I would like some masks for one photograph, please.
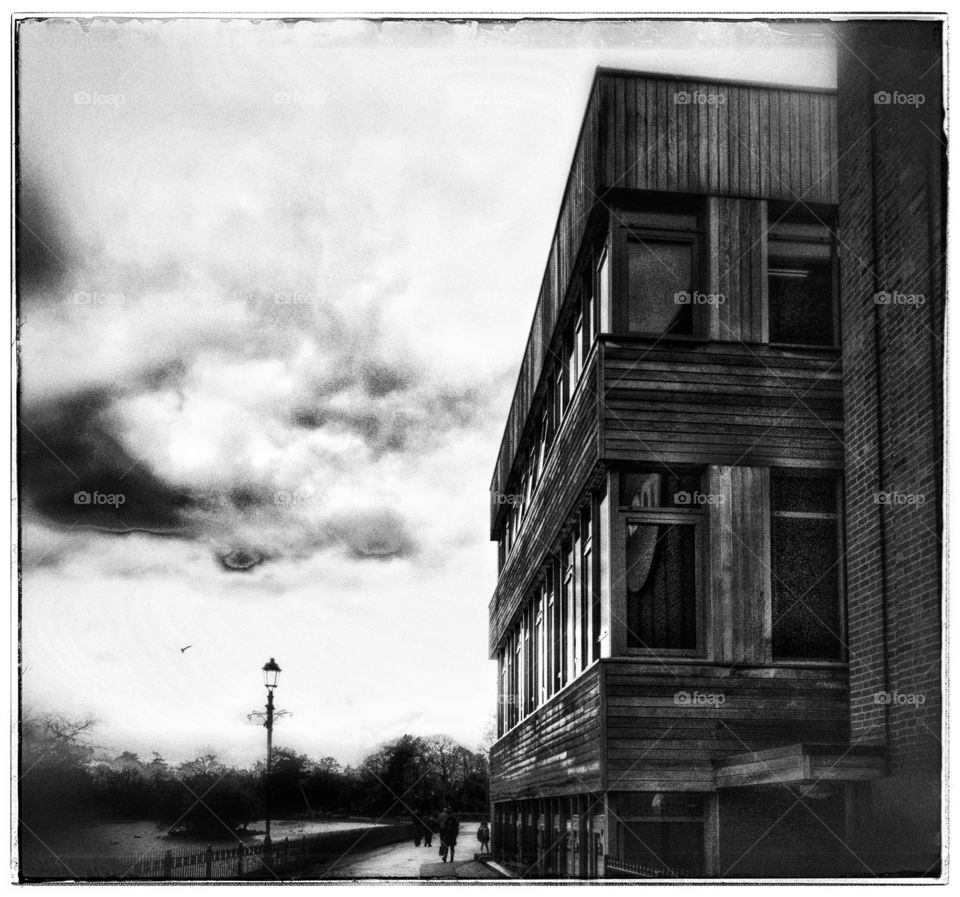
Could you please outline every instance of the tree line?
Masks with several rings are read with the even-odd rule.
[[[488,765],[485,751],[469,749],[440,734],[428,737],[405,735],[379,746],[354,766],[342,766],[334,757],[313,758],[285,747],[274,747],[269,775],[263,760],[248,768],[226,766],[213,752],[174,765],[155,752],[149,760],[128,751],[113,756],[96,747],[92,739],[94,723],[53,714],[23,714],[21,721],[19,799],[21,820],[35,832],[84,821],[153,820],[171,830],[208,836],[239,830],[264,817],[267,807],[272,818],[297,816],[330,817],[340,816],[395,817],[450,807],[462,813],[486,813],[488,802]]]

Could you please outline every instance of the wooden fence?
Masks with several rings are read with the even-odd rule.
[[[306,835],[299,838],[275,840],[268,856],[263,842],[242,843],[224,847],[190,845],[126,856],[62,856],[53,854],[37,868],[21,868],[21,875],[25,881],[54,879],[95,880],[199,880],[282,879],[286,873],[312,866],[326,866],[324,877],[337,878],[339,866],[349,858],[368,850],[412,837],[413,830],[410,824],[391,824]]]

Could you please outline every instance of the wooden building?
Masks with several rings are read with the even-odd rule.
[[[847,391],[845,318],[842,314],[838,92],[696,80],[600,69],[592,86],[491,487],[491,536],[499,544],[499,577],[490,608],[490,651],[499,669],[498,736],[490,754],[494,854],[521,874],[533,877],[730,877],[852,874],[845,844],[852,803],[865,800],[863,786],[886,775],[890,758],[882,740],[852,733],[851,679],[858,649],[850,640],[845,480]]]

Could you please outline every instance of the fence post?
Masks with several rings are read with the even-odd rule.
[[[162,868],[162,879],[172,879],[173,860],[172,851],[168,849],[164,854]]]
[[[205,854],[205,878],[209,880],[212,876],[213,852],[212,845],[208,845]]]
[[[244,872],[244,847],[243,843],[239,843],[237,848],[238,866],[237,872],[238,876],[242,878]]]

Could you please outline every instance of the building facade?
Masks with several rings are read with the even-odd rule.
[[[520,874],[535,877],[788,877],[936,872],[940,812],[940,522],[942,314],[941,144],[918,164],[904,140],[904,114],[922,107],[874,103],[873,92],[918,93],[885,71],[887,32],[854,24],[838,31],[844,47],[836,92],[697,80],[600,69],[592,87],[491,487],[491,536],[498,542],[499,577],[490,608],[490,652],[499,664],[498,739],[490,752],[494,852]],[[938,137],[939,45],[926,72],[924,123]],[[929,52],[940,31],[935,23],[910,36]],[[909,797],[912,814],[908,833],[897,821],[897,806]],[[879,831],[898,833],[879,848]]]

